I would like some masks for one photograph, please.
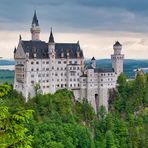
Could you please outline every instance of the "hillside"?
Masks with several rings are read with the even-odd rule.
[[[85,100],[79,102],[79,101],[74,100],[73,93],[65,89],[57,91],[55,94],[45,94],[47,95],[38,94],[33,98],[30,99],[27,103],[23,101],[22,96],[13,90],[10,86],[6,85],[0,85],[0,102],[1,100],[0,109],[0,115],[1,127],[0,132],[3,133],[0,137],[0,147],[8,147],[43,148],[41,147],[48,148],[146,148],[148,144],[148,107],[148,75],[142,76],[138,75],[136,79],[132,81],[127,82],[124,75],[121,75],[118,80],[119,84],[117,90],[113,90],[110,92],[109,107],[109,112],[107,113],[104,107],[100,107],[96,115],[93,109],[87,101]]]

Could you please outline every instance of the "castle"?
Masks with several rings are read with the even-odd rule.
[[[97,111],[98,107],[102,105],[108,108],[108,93],[109,89],[115,88],[116,86],[117,77],[123,72],[123,61],[125,55],[121,54],[122,46],[117,40],[113,46],[114,52],[111,56],[112,63],[112,67],[109,69],[101,69],[96,67],[96,59],[93,57],[91,60],[91,64],[86,66],[85,65],[83,52],[80,46],[79,42],[75,43],[56,43],[53,35],[52,28],[51,30],[48,42],[42,41],[40,39],[40,28],[36,13],[36,11],[34,14],[30,31],[31,33],[32,39],[28,41],[23,40],[20,36],[19,42],[17,48],[14,49],[15,69],[14,89],[15,89],[23,94],[27,101],[29,97],[35,96],[35,85],[39,85],[39,91],[44,94],[49,93],[53,93],[57,90],[66,88],[73,91],[76,100],[81,100],[85,98],[93,107]]]

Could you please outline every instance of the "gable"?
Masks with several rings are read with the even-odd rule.
[[[24,50],[21,44],[21,40],[18,45],[17,49],[14,55],[15,60],[16,59],[20,59],[21,57],[21,59],[26,57]]]

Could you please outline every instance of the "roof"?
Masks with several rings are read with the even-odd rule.
[[[37,18],[36,11],[34,11],[34,17],[33,15],[32,25],[35,24],[37,26],[39,26],[39,23]]]
[[[54,43],[54,39],[52,31],[52,28],[51,30],[49,39],[49,43]]]
[[[108,69],[110,68],[104,69],[100,68],[96,68],[95,71],[95,72],[102,73],[114,72],[114,70],[112,68]]]
[[[33,54],[36,53],[36,58],[48,58],[48,43],[47,43],[43,41],[32,41],[34,40],[26,41],[22,40],[21,43],[25,53],[29,53],[29,58],[33,58]],[[79,47],[80,57],[81,58],[83,58],[83,52],[80,48],[79,44],[77,43],[55,43],[55,46],[56,58],[61,58],[61,53],[64,53],[64,57],[62,58],[67,58],[67,51],[69,54],[69,58],[77,58],[77,52]]]
[[[16,53],[16,46],[14,49],[14,53]]]
[[[15,66],[25,66],[22,64],[18,64]]]
[[[79,77],[87,77],[87,74],[84,74]]]
[[[91,60],[92,61],[93,60],[97,60],[93,57]]]
[[[123,45],[118,42],[120,41],[116,41],[114,45],[115,46],[121,46]]]

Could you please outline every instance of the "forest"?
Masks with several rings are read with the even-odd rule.
[[[30,98],[28,102],[24,102],[23,96],[14,90],[12,86],[7,84],[1,84],[0,87],[0,148],[147,148],[148,146],[148,79],[148,75],[138,75],[133,81],[127,81],[125,75],[121,74],[118,79],[118,84],[116,89],[110,90],[109,105],[109,111],[107,112],[103,106],[100,107],[96,114],[86,99],[76,101],[71,91],[65,89],[59,90],[54,94],[44,94],[37,93],[35,97]]]

